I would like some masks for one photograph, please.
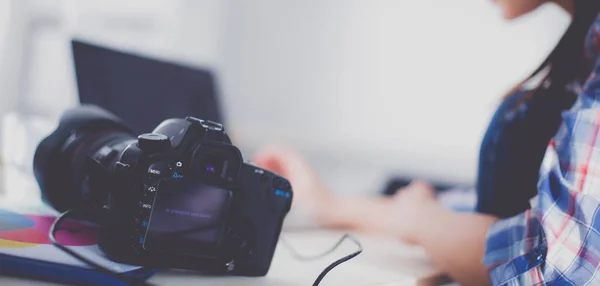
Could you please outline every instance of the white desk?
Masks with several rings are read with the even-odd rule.
[[[363,245],[364,250],[362,254],[349,261],[338,266],[329,273],[322,282],[322,286],[345,285],[388,286],[404,285],[408,286],[417,285],[438,285],[444,282],[443,276],[433,268],[422,249],[401,244],[391,239],[358,234],[358,238]],[[241,277],[205,277],[189,272],[168,271],[159,273],[150,280],[154,285],[185,285],[196,286],[209,285],[213,286],[230,285],[278,285],[311,285],[320,272],[330,263],[356,250],[356,246],[352,242],[348,241],[342,244],[339,249],[324,258],[314,261],[301,261],[294,258],[283,244],[279,243],[270,271],[266,277],[253,278]],[[298,252],[308,255],[321,253],[331,247],[343,234],[338,232],[312,230],[314,231],[288,232],[281,234]],[[0,276],[0,285],[17,285],[24,286],[53,285],[46,282],[40,282],[29,280]]]
[[[419,248],[405,245],[393,239],[357,234],[356,236],[362,244],[364,249],[363,253],[353,259],[338,266],[329,273],[322,282],[322,286],[349,285],[365,286],[432,285],[440,284],[441,275],[431,264],[423,250]],[[356,250],[356,246],[352,242],[346,241],[336,251],[321,259],[314,261],[300,261],[294,258],[283,244],[279,243],[269,274],[265,277],[254,278],[238,277],[204,277],[194,273],[170,271],[159,273],[149,280],[156,285],[186,285],[195,286],[212,285],[216,286],[227,285],[264,285],[268,286],[295,285],[311,285],[322,270],[332,262]],[[295,249],[303,255],[319,254],[332,247],[344,233],[320,230],[285,232],[281,235]],[[34,286],[43,285],[54,285],[47,282],[39,282],[31,280],[0,276],[0,285]],[[44,208],[39,208],[39,203],[34,199],[18,202],[18,209],[35,209],[36,212],[45,213]],[[0,197],[0,205],[9,209],[16,208],[16,204]],[[14,184],[10,186],[21,190],[37,187],[29,184],[18,185]],[[30,180],[14,180],[22,183],[31,182]],[[24,201],[30,203],[25,206]]]
[[[364,249],[362,254],[336,267],[326,276],[320,285],[385,285],[393,282],[396,285],[436,285],[442,277],[430,264],[425,254],[421,249],[407,246],[388,239],[363,235],[357,235]],[[151,280],[162,286],[177,281],[176,285],[202,285],[198,282],[207,282],[203,285],[295,285],[302,286],[311,285],[322,270],[332,262],[354,251],[358,248],[350,241],[346,241],[340,248],[333,253],[321,259],[314,261],[300,261],[291,256],[289,251],[283,244],[279,244],[270,272],[266,277],[260,278],[198,278],[197,276],[166,273],[159,275]],[[282,235],[294,249],[303,254],[318,254],[331,247],[344,234],[330,231],[311,231],[307,232],[286,233]]]

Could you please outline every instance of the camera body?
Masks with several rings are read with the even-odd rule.
[[[238,148],[233,145],[221,124],[190,117],[183,119],[167,119],[151,133],[133,137],[118,120],[106,112],[95,107],[86,106],[70,111],[64,116],[58,129],[39,145],[34,161],[35,172],[45,200],[60,211],[73,208],[86,210],[87,218],[100,223],[99,245],[110,259],[124,263],[154,267],[190,269],[212,274],[228,274],[250,276],[262,276],[268,273],[284,219],[291,206],[293,194],[290,184],[285,178],[244,161]],[[73,118],[87,117],[77,124]]]

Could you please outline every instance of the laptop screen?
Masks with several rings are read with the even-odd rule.
[[[183,118],[187,116],[191,116],[223,123],[220,107],[217,99],[214,80],[212,74],[208,71],[157,60],[129,53],[122,52],[79,41],[74,39],[72,46],[79,97],[81,104],[93,104],[108,110],[120,117],[138,134],[151,132],[159,123],[168,118]]]

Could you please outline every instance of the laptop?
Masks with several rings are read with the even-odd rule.
[[[210,71],[151,58],[96,45],[79,40],[72,40],[72,48],[79,99],[81,104],[93,104],[108,110],[121,118],[138,134],[151,132],[159,123],[168,118],[182,118],[189,116],[224,123],[216,91],[214,78]]]

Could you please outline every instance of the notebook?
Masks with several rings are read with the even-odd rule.
[[[53,246],[48,237],[48,232],[55,218],[51,215],[27,214],[0,208],[0,274],[16,276],[68,284],[85,285],[126,285],[125,283],[113,277],[104,274],[97,271]],[[157,270],[149,270],[138,266],[115,263],[104,256],[97,243],[97,226],[81,221],[65,220],[56,233],[58,241],[99,264],[116,272],[124,274],[133,278],[146,279],[154,274]]]

